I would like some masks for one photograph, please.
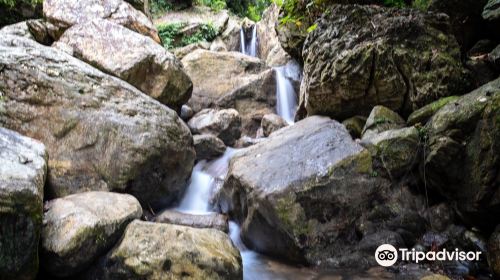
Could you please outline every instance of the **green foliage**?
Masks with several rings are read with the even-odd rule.
[[[412,5],[413,7],[424,11],[428,9],[429,6],[431,1],[429,0],[414,0]]]
[[[173,47],[175,38],[178,37],[183,26],[182,24],[165,24],[157,26],[159,36],[162,39],[163,45],[166,49],[169,49]]]
[[[198,31],[191,35],[185,35],[181,32],[185,25],[177,23],[175,24],[171,24],[161,25],[157,26],[158,32],[162,40],[163,44],[165,48],[169,49],[186,46],[191,44],[200,42],[205,41],[213,41],[217,35],[217,30],[211,23],[207,24],[203,24],[200,26]]]
[[[406,6],[405,1],[403,0],[384,0],[384,4],[387,6],[392,7],[397,7],[401,8]]]
[[[274,1],[272,0],[226,0],[228,8],[234,13],[242,17],[247,17],[254,21],[260,21],[262,14],[267,7]],[[284,0],[280,0],[280,2],[282,1]]]
[[[226,8],[227,6],[226,1],[224,0],[198,0],[196,1],[198,5],[202,5],[210,7],[213,10],[218,12],[219,11]]]
[[[0,4],[9,7],[13,7],[20,4],[28,4],[34,6],[38,4],[43,2],[43,0],[0,0]]]
[[[150,5],[150,9],[151,13],[153,16],[157,16],[161,14],[172,10],[173,7],[171,5],[167,0],[151,0]]]
[[[194,34],[193,35],[182,38],[181,44],[184,46],[195,43],[205,41],[209,42],[214,40],[215,39],[217,35],[217,31],[213,25],[211,24],[204,24],[202,25],[201,25],[199,30]]]

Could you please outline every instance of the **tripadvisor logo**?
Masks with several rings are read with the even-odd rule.
[[[414,249],[399,248],[399,251],[393,246],[389,244],[383,244],[378,247],[375,252],[375,259],[379,265],[386,267],[394,265],[398,260],[418,263],[422,261],[478,261],[482,252],[479,251],[475,252],[471,251],[467,252],[456,249],[453,251],[443,249],[439,251],[431,251],[427,252],[417,251]]]

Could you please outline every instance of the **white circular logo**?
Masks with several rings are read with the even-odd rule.
[[[387,267],[394,265],[397,261],[398,259],[398,255],[397,251],[395,247],[389,244],[384,244],[379,246],[375,252],[375,258],[378,264],[382,266]]]

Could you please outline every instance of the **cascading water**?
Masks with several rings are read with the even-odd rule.
[[[290,124],[294,124],[294,116],[297,105],[296,94],[295,90],[291,81],[291,79],[297,80],[301,80],[301,70],[299,65],[295,62],[291,62],[284,66],[274,68],[276,75],[276,81],[277,113]]]
[[[257,30],[256,25],[253,25],[252,27],[250,40],[248,46],[246,42],[248,42],[244,26],[241,28],[240,33],[240,51],[245,54],[250,56],[257,57]]]
[[[196,214],[201,215],[210,213],[210,198],[217,183],[223,181],[227,173],[230,158],[232,157],[237,150],[231,148],[227,148],[224,154],[219,158],[211,162],[201,161],[194,167],[188,188],[185,195],[176,211],[192,214]]]

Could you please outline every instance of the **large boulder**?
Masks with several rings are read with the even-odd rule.
[[[313,116],[275,132],[263,141],[237,153],[231,160],[229,170],[222,189],[218,196],[220,209],[242,224],[242,238],[246,245],[259,252],[297,262],[306,262],[311,264],[331,267],[352,266],[361,266],[369,264],[362,261],[352,262],[359,256],[354,257],[359,240],[355,232],[355,224],[388,193],[388,184],[384,179],[373,176],[372,159],[369,152],[353,141],[345,127],[339,123],[328,118]],[[373,259],[373,250],[365,259]],[[368,234],[373,230],[364,228],[363,232]],[[360,223],[365,227],[369,223]]]
[[[153,207],[162,207],[175,201],[183,192],[193,166],[195,155],[190,131],[176,113],[122,81],[107,75],[84,63],[56,49],[43,46],[33,41],[15,36],[3,35],[0,39],[0,77],[1,90],[4,95],[0,100],[0,126],[12,129],[41,141],[46,145],[49,155],[49,173],[46,191],[48,198],[62,197],[75,193],[93,190],[117,191],[133,194],[140,202]]]
[[[304,46],[304,78],[301,88],[301,106],[307,110],[308,115],[322,114],[342,119],[359,114],[368,114],[374,105],[383,105],[393,110],[408,113],[425,105],[441,97],[464,93],[470,88],[469,75],[462,66],[460,58],[460,51],[456,40],[449,31],[448,17],[442,14],[424,13],[414,9],[393,9],[374,6],[344,5],[335,5],[317,23],[317,28],[309,34]]]
[[[205,109],[198,113],[189,120],[188,125],[193,134],[211,134],[222,140],[225,144],[230,146],[234,145],[235,141],[239,139],[241,135],[241,119],[237,111],[233,109],[225,109],[221,110],[209,109]]]
[[[281,46],[277,33],[275,29],[278,22],[280,7],[274,3],[264,11],[262,18],[256,25],[257,31],[257,35],[259,39],[258,49],[259,56],[265,61],[267,65],[271,66],[285,65],[291,58]]]
[[[455,202],[461,215],[468,222],[491,228],[498,220],[500,205],[500,119],[500,79],[497,79],[450,103],[441,108],[429,121],[424,130],[428,136],[426,156],[422,165],[422,178],[428,186],[436,190],[449,199]]]
[[[275,113],[276,99],[276,89],[275,72],[271,69],[266,69],[264,64],[259,59],[236,52],[215,52],[203,50],[197,50],[184,57],[182,61],[186,71],[193,81],[194,87],[192,97],[188,103],[196,113],[205,108],[235,108],[240,114],[242,119],[243,133],[253,137],[260,125],[260,121],[264,114]]]
[[[195,279],[242,279],[242,260],[239,252],[227,235],[221,231],[213,229],[200,229],[176,225],[146,222],[136,220],[128,226],[120,242],[98,263],[98,267],[94,271],[94,276],[90,279],[116,280],[127,279],[143,279],[147,280],[160,279],[180,279],[184,278]]]
[[[53,46],[68,53],[96,67],[105,72],[124,80],[164,104],[179,111],[181,106],[189,100],[192,90],[192,82],[184,71],[181,63],[170,53],[151,39],[130,30],[108,20],[94,20],[81,24],[75,25],[68,29]]]
[[[63,0],[45,0],[43,3],[43,9],[44,17],[57,28],[56,39],[63,34],[66,29],[74,25],[88,22],[94,19],[106,19],[130,29],[143,35],[151,37],[155,42],[160,43],[161,41],[158,35],[156,28],[148,17],[123,0],[93,0],[85,1]]]
[[[76,194],[46,202],[44,206],[44,215],[42,237],[42,260],[44,269],[53,275],[60,277],[65,277],[76,274],[89,266],[94,260],[112,247],[121,236],[127,225],[133,220],[141,217],[142,211],[140,203],[132,195],[103,192],[85,192],[87,193]]]
[[[44,145],[37,141],[0,127],[0,199],[1,203],[0,212],[0,279],[19,279],[24,280],[35,279],[38,269],[38,244],[42,226],[43,206],[43,189],[47,172],[47,155]],[[0,94],[0,112],[2,109],[2,98]]]

